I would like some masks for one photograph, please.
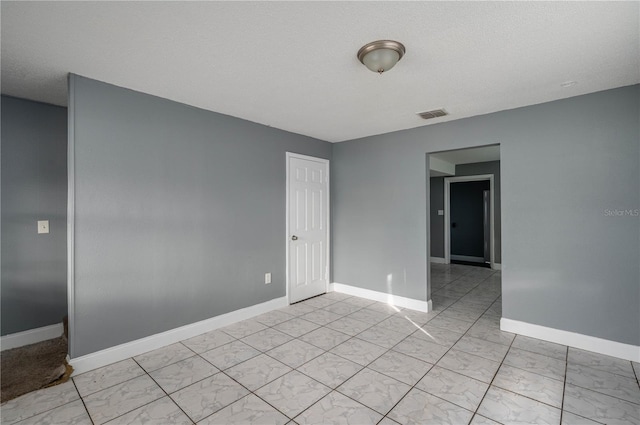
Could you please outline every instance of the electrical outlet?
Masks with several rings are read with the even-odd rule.
[[[271,273],[265,273],[265,284],[270,284],[271,282]]]
[[[47,220],[38,220],[37,223],[38,234],[48,234],[49,232],[49,221]]]

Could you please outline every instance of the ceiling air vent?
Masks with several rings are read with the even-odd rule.
[[[443,109],[437,109],[435,110],[434,110],[422,112],[417,113],[417,115],[424,119],[430,119],[445,116],[449,114]]]

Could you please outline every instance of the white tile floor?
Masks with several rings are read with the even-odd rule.
[[[427,313],[398,309],[364,299],[331,293],[74,377],[72,382],[35,392],[4,404],[0,409],[3,424],[281,424],[515,424],[640,424],[639,364],[499,331],[501,274],[475,267],[433,264],[432,273],[434,312]]]

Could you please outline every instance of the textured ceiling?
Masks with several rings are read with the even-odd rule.
[[[1,81],[4,94],[62,105],[66,104],[66,74],[70,72],[207,109],[334,142],[519,107],[640,82],[639,3],[581,2],[150,2],[1,2]],[[366,43],[384,37],[404,42],[408,53],[396,67],[383,75],[371,73],[355,59],[356,51]],[[427,121],[418,118],[416,112],[444,107],[451,115]],[[578,81],[573,87],[560,87],[567,80]]]

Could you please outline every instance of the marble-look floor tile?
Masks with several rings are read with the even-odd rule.
[[[631,378],[580,365],[570,364],[568,365],[566,382],[578,386],[635,403],[640,405],[640,388],[636,379]]]
[[[241,339],[241,341],[263,352],[279,346],[293,339],[291,336],[279,331],[274,328],[269,328],[262,330]]]
[[[200,380],[213,375],[218,372],[218,369],[200,357],[194,356],[149,373],[159,386],[160,385],[165,392],[171,393],[188,386]]]
[[[387,351],[386,349],[381,347],[353,337],[352,339],[348,340],[332,349],[331,352],[359,364],[363,366],[366,366]]]
[[[517,335],[513,342],[512,347],[532,352],[565,361],[567,358],[567,346],[553,343],[541,340],[520,335]]]
[[[372,304],[376,302],[376,301],[371,300],[363,298],[355,297],[354,297],[344,300],[344,302],[363,308]]]
[[[367,309],[368,308],[364,308],[344,317],[347,318],[354,319],[363,322],[367,323],[370,325],[374,325],[379,323],[387,318],[391,316],[391,313],[385,313]]]
[[[176,343],[143,354],[135,357],[134,360],[144,369],[148,372],[158,369],[196,355],[195,353],[181,343]]]
[[[451,349],[436,365],[486,383],[490,383],[499,368],[500,363],[496,362],[477,356],[453,349]]]
[[[297,424],[304,425],[315,425],[319,424],[328,425],[354,425],[375,424],[382,419],[382,415],[355,401],[339,393],[334,391],[306,410],[294,419]]]
[[[1,407],[1,416],[3,424],[10,424],[31,417],[76,400],[80,397],[73,383],[69,381],[63,384],[35,391],[24,395],[4,403]]]
[[[92,423],[88,414],[81,400],[77,400],[72,402],[42,413],[36,416],[31,417],[19,422],[18,425],[56,425],[60,424],[73,425],[83,425]],[[9,423],[4,421],[4,416],[3,418],[2,424]]]
[[[266,329],[268,327],[263,324],[253,319],[251,319],[238,322],[233,324],[222,328],[220,330],[233,337],[237,339],[243,338],[259,331]],[[287,312],[286,309],[282,311]]]
[[[400,313],[404,308],[391,304],[382,302],[376,302],[365,307],[366,309],[387,314],[393,314]]]
[[[255,394],[263,399],[289,417],[293,418],[319,400],[332,391],[330,388],[311,378],[297,371],[292,371],[257,390]]]
[[[601,422],[597,422],[574,414],[563,410],[562,415],[561,425],[601,425]]]
[[[394,347],[393,350],[416,358],[423,361],[434,364],[449,350],[449,348],[429,341],[421,337],[409,336]]]
[[[492,342],[508,346],[512,343],[516,335],[512,333],[502,331],[496,327],[491,327],[484,325],[480,323],[476,323],[467,331],[466,335]]]
[[[316,308],[302,303],[296,303],[278,310],[290,315],[296,317],[301,316],[316,310]]]
[[[635,372],[636,378],[636,379],[640,380],[640,363],[634,362],[630,362],[632,363],[632,367]]]
[[[432,311],[428,312],[424,312],[406,309],[395,315],[404,319],[409,320],[419,326],[422,326],[437,316],[439,313]]]
[[[631,378],[635,378],[635,376],[631,362],[613,357],[574,348],[570,347],[568,353],[568,364],[580,364],[595,369],[624,376]]]
[[[301,318],[295,318],[285,322],[283,322],[275,326],[274,325],[274,329],[296,338],[299,337],[316,329],[320,327],[317,324]]]
[[[298,368],[299,371],[334,389],[362,369],[360,365],[337,355],[328,352],[312,360]]]
[[[312,306],[316,308],[322,308],[335,303],[339,301],[326,297],[322,296],[313,297],[303,301],[304,304]]]
[[[417,388],[455,404],[469,410],[474,411],[476,410],[489,386],[488,384],[448,370],[435,365],[427,374],[416,386]]]
[[[344,316],[322,309],[318,309],[314,311],[301,316],[301,320],[302,319],[315,323],[315,324],[323,326],[334,321],[339,319]]]
[[[325,351],[301,340],[295,339],[265,353],[292,368],[296,368],[318,356],[324,353]]]
[[[326,326],[332,329],[349,335],[354,336],[372,326],[372,324],[360,321],[347,316],[340,319],[330,323]]]
[[[86,407],[92,419],[95,424],[102,424],[121,415],[158,399],[162,398],[165,394],[155,382],[147,375],[144,375],[95,393],[83,398]]]
[[[469,425],[502,425],[490,419],[482,416],[478,414],[475,414],[472,420]]]
[[[455,349],[479,356],[494,361],[501,362],[507,354],[509,347],[499,344],[464,335],[454,346]]]
[[[480,311],[472,309],[459,308],[455,308],[457,303],[443,311],[440,316],[443,317],[448,317],[454,319],[468,322],[473,323],[482,315],[484,311]]]
[[[339,301],[343,301],[352,297],[351,295],[346,294],[338,292],[332,291],[333,292],[328,292],[323,296],[329,299],[331,299]]]
[[[146,372],[131,358],[72,377],[81,396],[85,396],[144,374]]]
[[[472,322],[468,322],[440,315],[437,316],[437,317],[428,322],[429,325],[449,330],[460,333],[465,333],[473,324]]]
[[[386,417],[381,421],[377,424],[379,425],[399,425],[399,423],[387,417]]]
[[[479,414],[501,423],[510,424],[559,424],[561,414],[560,410],[520,395],[491,386],[478,410]]]
[[[412,386],[416,384],[434,365],[428,363],[395,351],[391,350],[384,354],[367,367],[371,369],[384,374]]]
[[[264,354],[262,354],[226,370],[225,372],[234,379],[250,390],[253,391],[289,372],[292,370],[290,367]]]
[[[556,380],[506,365],[502,365],[499,370],[492,384],[493,385],[519,394],[550,405],[561,409],[564,386],[562,381]]]
[[[337,388],[337,391],[380,413],[384,415],[411,389],[411,386],[375,371],[365,368],[347,381]]]
[[[219,330],[215,330],[210,332],[196,336],[186,340],[182,341],[182,344],[186,346],[194,352],[199,354],[229,343],[235,340],[233,337]]]
[[[269,312],[265,313],[254,318],[257,321],[267,326],[274,326],[285,321],[293,319],[294,317],[296,317],[281,310],[274,310]]]
[[[565,375],[566,363],[563,361],[535,353],[514,348],[511,348],[504,360],[504,364],[522,369],[534,373],[554,379],[560,380],[564,380]]]
[[[157,425],[173,424],[178,425],[189,425],[193,423],[178,406],[168,397],[164,397],[160,399],[132,411],[113,420],[108,422],[108,425],[128,425],[132,424]]]
[[[357,335],[355,337],[388,349],[394,346],[406,337],[405,334],[377,325],[376,325],[368,329]]]
[[[377,326],[389,329],[402,334],[407,335],[411,334],[420,329],[421,329],[422,325],[415,322],[407,317],[403,317],[402,313],[400,313],[389,317],[378,324]]]
[[[611,425],[636,425],[640,423],[640,407],[636,404],[587,389],[575,386],[567,383],[565,387],[565,393],[563,406],[564,410],[593,420]]]
[[[433,311],[439,313],[457,301],[458,297],[449,297],[439,294],[439,290],[432,295],[432,299]]]
[[[261,353],[260,351],[240,341],[235,341],[204,353],[201,356],[219,369],[222,370],[232,367]]]
[[[418,337],[437,344],[447,347],[452,347],[463,335],[463,334],[440,328],[427,324],[416,331],[411,335],[417,337]]]
[[[231,424],[254,425],[284,425],[290,420],[271,406],[253,394],[250,394],[246,396],[199,422],[199,425],[227,425]]]
[[[300,337],[299,339],[320,348],[324,350],[330,350],[343,342],[351,338],[351,336],[335,330],[326,327],[322,327]]]
[[[197,422],[247,395],[249,391],[223,373],[218,373],[170,395],[173,400],[192,420]]]
[[[323,309],[332,313],[336,314],[340,316],[345,316],[354,312],[362,308],[362,307],[349,303],[345,301],[341,301],[325,307]]]
[[[453,425],[468,424],[474,413],[418,389],[413,388],[388,415],[391,418],[404,425],[438,425],[449,424]]]

